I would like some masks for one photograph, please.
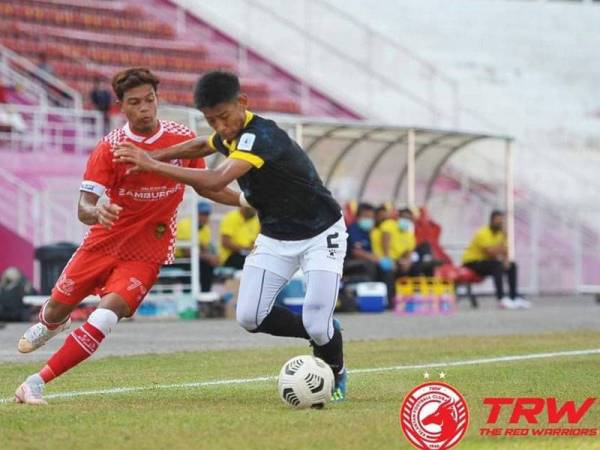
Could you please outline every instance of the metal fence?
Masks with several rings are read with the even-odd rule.
[[[1,104],[0,109],[0,120],[4,117],[6,121],[0,129],[0,147],[3,151],[34,152],[45,153],[49,152],[62,153],[84,154],[92,150],[102,136],[103,128],[103,122],[102,115],[97,111],[88,111],[84,110],[13,104]]]

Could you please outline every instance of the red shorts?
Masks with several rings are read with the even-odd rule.
[[[160,269],[160,264],[140,261],[131,261],[121,260],[113,256],[78,249],[62,272],[51,293],[53,299],[59,302],[71,305],[79,304],[85,297],[96,294],[101,297],[110,293],[115,293],[124,299],[129,306],[131,314],[134,313],[156,280]]]

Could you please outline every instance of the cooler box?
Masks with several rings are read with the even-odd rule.
[[[359,312],[384,312],[387,302],[387,288],[385,284],[380,282],[364,282],[356,284],[356,301]]]
[[[286,297],[283,299],[283,303],[288,309],[297,314],[302,314],[304,299],[304,297]]]

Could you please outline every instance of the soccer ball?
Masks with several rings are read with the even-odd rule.
[[[284,403],[295,409],[316,408],[323,408],[331,399],[334,387],[334,376],[330,367],[322,360],[311,355],[300,355],[289,360],[283,365],[278,378],[278,389],[280,396]]]

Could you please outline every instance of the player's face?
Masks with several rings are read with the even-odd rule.
[[[247,96],[241,93],[235,100],[218,104],[213,107],[201,109],[209,125],[221,138],[230,142],[236,138],[239,133],[243,128],[247,106]]]
[[[130,128],[134,131],[141,133],[149,133],[156,129],[157,123],[157,116],[158,98],[153,86],[149,84],[145,84],[128,90],[124,93],[121,105],[121,111],[126,115]]]

